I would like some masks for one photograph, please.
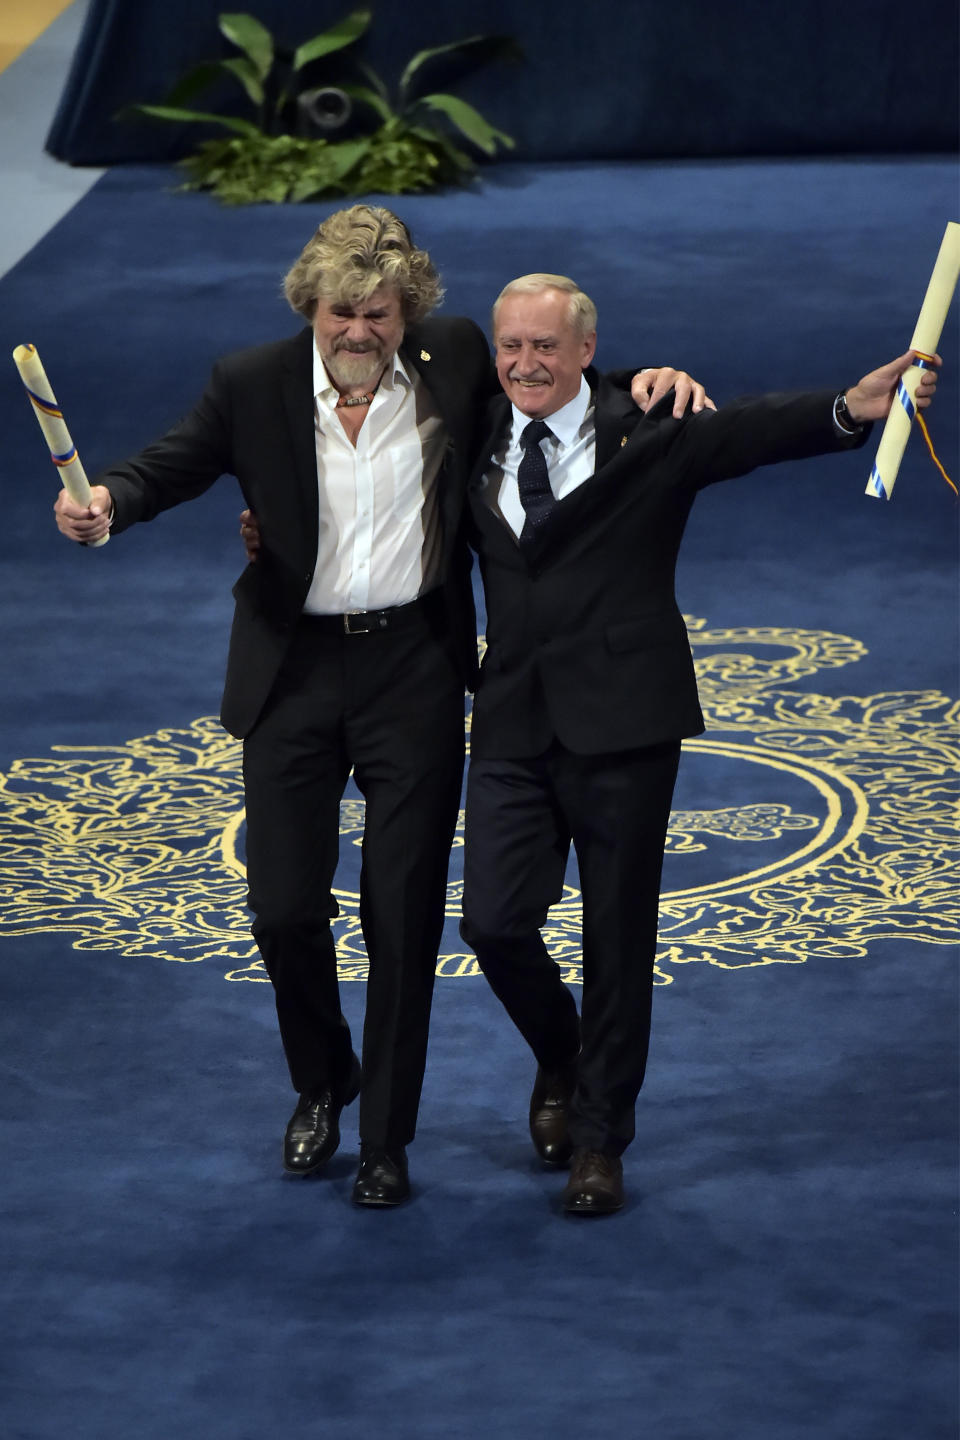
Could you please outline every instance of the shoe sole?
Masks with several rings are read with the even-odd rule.
[[[325,1168],[336,1153],[339,1145],[330,1153],[308,1167],[294,1167],[287,1164],[285,1160],[281,1162],[284,1173],[301,1178],[308,1178],[319,1173]]]
[[[623,1207],[623,1202],[601,1206],[594,1204],[578,1204],[574,1201],[563,1204],[563,1210],[565,1214],[578,1217],[589,1216],[604,1216],[618,1213]]]
[[[353,1195],[352,1203],[359,1208],[390,1209],[399,1207],[409,1200],[411,1196],[405,1196],[399,1199],[385,1199],[359,1198]]]

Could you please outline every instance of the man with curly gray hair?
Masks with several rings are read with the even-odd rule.
[[[57,524],[72,539],[88,542],[110,527],[114,535],[208,489],[223,473],[234,474],[261,527],[261,554],[239,579],[221,719],[244,743],[247,873],[254,935],[274,988],[281,1035],[298,1103],[284,1135],[283,1166],[298,1176],[320,1171],[338,1147],[340,1110],[360,1092],[361,1161],[353,1198],[362,1205],[395,1205],[409,1194],[405,1148],[413,1138],[424,1069],[433,981],[443,921],[448,858],[459,809],[464,752],[464,687],[473,685],[477,663],[475,615],[460,522],[475,420],[490,386],[490,351],[481,330],[468,319],[428,319],[443,291],[433,266],[400,219],[385,209],[358,204],[325,219],[291,270],[284,286],[292,307],[310,322],[296,337],[233,354],[217,362],[205,393],[189,417],[141,454],[99,476],[88,509],[59,498]],[[340,800],[351,769],[366,802],[360,911],[369,964],[362,1072],[340,1004],[331,920],[338,912],[332,888],[338,857]]]

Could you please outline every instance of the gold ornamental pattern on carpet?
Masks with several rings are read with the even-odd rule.
[[[706,736],[687,742],[667,841],[656,970],[658,984],[671,984],[688,964],[706,964],[728,971],[754,966],[863,958],[872,941],[899,938],[934,945],[954,944],[958,920],[956,798],[959,703],[934,690],[832,696],[794,687],[816,674],[854,664],[867,653],[861,641],[827,631],[714,627],[687,616],[707,727]],[[249,931],[242,852],[243,808],[239,745],[209,716],[184,728],[164,730],[110,747],[56,746],[46,758],[19,759],[0,779],[0,938],[57,933],[76,950],[179,963],[218,965],[229,981],[268,981]],[[341,807],[341,861],[334,892],[341,912],[334,922],[341,978],[362,982],[367,972],[356,889],[364,814],[362,798],[346,798]],[[580,897],[573,875],[552,912],[543,936],[569,983],[581,982]],[[455,938],[460,909],[461,814],[448,893],[446,937],[455,937],[438,958],[438,975],[449,978],[478,974],[474,958]]]

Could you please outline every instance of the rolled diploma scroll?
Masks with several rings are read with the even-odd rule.
[[[37,352],[33,345],[21,345],[13,353],[13,358],[25,386],[41,429],[47,442],[53,463],[58,467],[63,485],[76,503],[82,506],[90,506],[91,490],[88,480]],[[109,534],[90,544],[100,546],[107,542]]]
[[[875,460],[865,494],[890,500],[915,415],[915,399],[923,369],[929,367],[921,361],[906,370],[902,376],[882,433]],[[948,222],[909,348],[929,355],[935,354],[960,272],[960,223]]]

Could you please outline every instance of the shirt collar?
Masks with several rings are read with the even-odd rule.
[[[322,400],[331,407],[335,406],[339,393],[328,375],[315,342],[313,348],[313,392],[316,398]],[[409,388],[413,383],[398,351],[394,356],[392,363],[388,364],[379,383],[378,389],[393,390],[398,383]]]
[[[579,391],[570,401],[554,413],[543,418],[544,422],[562,446],[567,447],[577,440],[592,399],[592,393],[585,375],[582,375]],[[512,444],[518,444],[520,436],[531,418],[512,405]]]

